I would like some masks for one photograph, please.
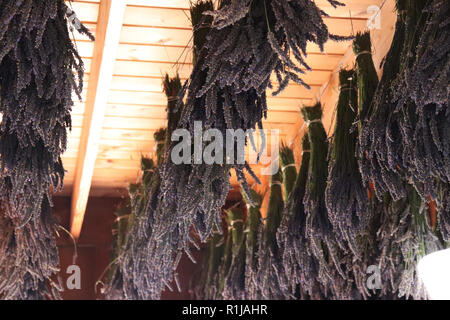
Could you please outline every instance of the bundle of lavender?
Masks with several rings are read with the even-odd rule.
[[[221,230],[221,208],[225,202],[226,196],[230,188],[228,172],[231,165],[209,164],[176,164],[172,162],[171,154],[174,143],[170,142],[165,153],[165,161],[161,167],[161,176],[162,180],[161,193],[154,208],[154,225],[153,232],[148,240],[147,250],[148,254],[145,263],[148,271],[146,275],[150,287],[145,292],[152,292],[150,296],[157,299],[168,284],[174,279],[176,266],[184,251],[195,262],[190,252],[190,245],[198,246],[196,242],[191,236],[191,230],[204,242],[211,236],[214,230]],[[202,14],[213,9],[212,1],[197,1],[191,8],[191,20],[193,25],[194,57],[195,66],[201,63],[199,57],[204,50],[203,45],[213,19]],[[187,118],[180,99],[178,104],[174,109],[175,114],[182,111],[181,122]],[[217,198],[221,190],[227,190],[226,194],[222,194]],[[206,204],[201,200],[205,198],[211,200]],[[193,152],[188,159],[193,160]],[[191,137],[196,137],[191,130]]]
[[[256,282],[262,299],[283,299],[287,298],[287,292],[285,274],[282,262],[283,248],[279,246],[276,240],[277,231],[282,219],[284,204],[282,189],[282,178],[281,169],[277,168],[278,170],[270,178],[270,193],[264,228],[259,241],[258,259],[258,272]]]
[[[416,267],[418,262],[422,257],[435,251],[445,248],[445,243],[442,242],[441,236],[430,228],[430,221],[426,205],[421,199],[416,190],[411,186],[407,186],[408,193],[406,198],[394,202],[387,194],[382,205],[384,210],[381,211],[380,220],[380,227],[377,233],[377,240],[379,248],[379,254],[377,258],[377,265],[380,269],[382,287],[380,292],[376,293],[377,297],[385,299],[396,299],[400,298],[407,299],[426,299],[427,295],[418,276]]]
[[[279,85],[276,94],[283,90],[291,80],[307,86],[299,76],[306,69],[311,69],[305,64],[306,46],[308,42],[314,42],[322,49],[325,42],[330,38],[341,40],[345,38],[330,35],[322,18],[324,14],[311,0],[295,0],[291,1],[273,0],[238,1],[222,0],[217,11],[210,10],[210,16],[202,17],[202,28],[209,27],[208,18],[214,18],[205,46],[196,49],[197,55],[192,75],[179,95],[179,104],[185,101],[180,126],[189,130],[193,135],[195,121],[200,121],[203,127],[216,129],[225,137],[226,128],[244,130],[262,128],[262,119],[267,112],[266,89],[271,87],[270,76],[275,72]],[[233,167],[239,180],[243,185],[245,191],[249,192],[244,173],[245,169],[256,178],[247,164],[224,158],[224,164],[196,164],[178,165],[169,161],[164,164],[162,172],[162,193],[157,216],[161,218],[161,227],[152,239],[153,272],[152,276],[157,282],[156,287],[163,289],[163,283],[171,280],[173,267],[179,250],[189,251],[190,233],[192,226],[199,235],[201,241],[206,241],[220,222],[221,210],[230,188],[229,181],[229,172]],[[194,44],[199,27],[194,24]],[[333,6],[340,5],[337,1],[328,0]],[[292,52],[292,58],[288,55]]]
[[[450,6],[447,1],[437,0],[429,0],[419,4],[407,4],[406,9],[406,20],[407,34],[401,58],[401,64],[399,72],[393,86],[395,93],[393,101],[398,115],[397,124],[401,138],[401,148],[392,151],[390,157],[396,157],[402,161],[400,165],[404,170],[408,180],[412,182],[423,201],[433,201],[437,208],[439,230],[446,239],[450,240],[450,138],[449,90],[450,67],[449,60],[450,47],[449,42],[450,32],[447,20],[450,12]]]
[[[253,198],[251,202],[246,193],[241,188],[241,193],[247,208],[247,216],[245,224],[245,247],[246,251],[245,258],[245,299],[249,299],[254,300],[261,299],[261,293],[256,283],[258,275],[258,263],[259,235],[262,231],[262,219],[260,209],[262,204],[263,196],[252,189],[250,191],[250,196]]]
[[[218,285],[216,294],[215,299],[226,299],[227,297],[224,292],[226,285],[227,280],[234,258],[239,252],[242,236],[243,216],[242,211],[238,208],[234,207],[234,208],[227,210],[226,220],[228,229],[225,242],[223,255],[221,261],[218,271]],[[234,226],[235,224],[239,227],[239,231],[238,233]]]
[[[204,259],[203,269],[201,271],[201,276],[199,281],[196,285],[194,292],[197,299],[209,300],[214,299],[218,296],[219,279],[218,275],[224,251],[224,239],[222,234],[217,231],[215,231],[212,237],[208,240],[207,245],[207,251],[203,259]]]
[[[405,38],[405,24],[402,17],[405,5],[403,0],[397,0],[397,7],[398,11],[394,37],[390,48],[386,56],[382,76],[372,100],[370,109],[372,113],[361,130],[359,140],[359,148],[360,170],[367,189],[372,182],[377,197],[381,201],[385,192],[389,192],[393,199],[396,200],[406,197],[406,190],[404,182],[399,173],[400,165],[399,160],[388,161],[387,153],[391,150],[390,146],[401,147],[400,134],[392,136],[388,136],[388,127],[392,121],[391,112],[396,109],[392,102],[394,94],[391,85],[399,71],[400,60],[400,56]]]
[[[356,286],[364,299],[368,299],[377,293],[369,289],[366,284],[367,278],[367,270],[371,265],[375,265],[378,254],[378,244],[376,240],[378,230],[380,226],[379,219],[385,209],[385,205],[374,196],[373,184],[369,181],[368,185],[362,181],[364,184],[367,195],[366,215],[367,217],[365,225],[356,236],[358,247],[362,249],[358,251],[357,258],[352,264],[353,268],[353,276]],[[353,43],[353,49],[356,59],[357,88],[358,92],[358,102],[357,115],[358,131],[361,132],[363,127],[373,114],[372,105],[372,100],[377,89],[379,80],[375,68],[372,57],[372,48],[370,36],[370,32],[366,32],[357,34]],[[357,154],[358,164],[357,170],[359,171],[361,155]],[[355,149],[358,150],[358,145]]]
[[[325,191],[328,168],[327,156],[328,152],[328,143],[325,130],[321,121],[322,113],[321,103],[317,103],[315,106],[302,108],[302,114],[305,122],[307,123],[311,150],[308,173],[308,179],[306,184],[305,195],[303,199],[303,204],[306,216],[306,236],[308,240],[311,252],[317,260],[318,264],[317,276],[324,285],[327,283],[327,275],[330,272],[326,252],[326,243],[333,243],[333,228],[329,220],[325,200]]]
[[[244,216],[242,210],[240,210],[239,214],[233,213],[232,216],[231,229],[230,229],[232,240],[232,256],[231,265],[225,278],[225,283],[222,297],[227,300],[243,300],[246,296],[246,280],[245,276],[246,264],[245,266],[246,258],[246,248],[245,244],[246,236],[244,232]]]
[[[430,199],[442,204],[441,200],[448,189],[447,184],[434,174],[438,171],[429,170],[425,175],[417,169],[421,160],[435,158],[438,162],[443,159],[441,154],[436,153],[432,155],[433,151],[443,147],[439,142],[444,131],[431,129],[426,122],[432,123],[439,121],[441,125],[448,127],[442,117],[437,117],[439,112],[434,112],[436,105],[430,104],[424,106],[416,105],[409,92],[404,87],[407,71],[413,65],[418,48],[417,44],[428,24],[431,13],[423,8],[435,1],[413,1],[397,0],[398,17],[393,42],[387,55],[383,74],[372,102],[372,113],[361,130],[359,151],[362,175],[367,187],[373,184],[379,203],[374,205],[380,209],[374,223],[379,226],[377,231],[378,261],[384,285],[379,296],[390,298],[426,298],[417,280],[415,267],[421,256],[443,247],[441,229],[433,227],[433,215],[427,213],[427,203],[433,204]],[[423,116],[429,111],[427,122]],[[443,209],[441,216],[449,216]]]
[[[142,174],[139,183],[131,184],[128,189],[129,196],[119,208],[116,213],[117,217],[113,232],[113,247],[108,278],[106,279],[105,286],[102,291],[106,298],[115,300],[120,299],[137,299],[140,297],[139,292],[134,281],[144,272],[139,270],[134,261],[137,261],[137,255],[141,250],[139,246],[143,244],[147,235],[151,230],[151,220],[146,219],[147,207],[153,205],[158,193],[160,180],[158,170],[152,159],[141,157],[141,170]]]
[[[329,218],[334,227],[334,233],[337,240],[343,248],[348,248],[358,259],[362,254],[362,249],[357,242],[357,237],[364,233],[370,220],[367,204],[367,193],[364,187],[359,169],[356,153],[356,147],[358,134],[357,129],[354,125],[356,121],[358,110],[358,100],[357,75],[355,70],[341,70],[339,74],[340,84],[340,92],[337,106],[335,130],[330,148],[330,155],[327,186],[325,192],[325,198]]]
[[[291,148],[283,143],[280,148],[279,156],[282,173],[283,179],[283,191],[284,199],[287,200],[294,187],[296,180],[297,176],[297,172],[296,170],[294,154],[292,148]]]
[[[321,120],[322,114],[321,104],[317,103],[314,107],[305,107],[301,109],[304,119],[308,126],[311,152],[309,164],[308,177],[303,204],[306,216],[305,230],[308,241],[308,247],[312,256],[313,260],[308,259],[307,263],[316,282],[306,288],[311,297],[346,299],[354,298],[353,285],[351,280],[351,256],[346,253],[336,234],[335,226],[331,223],[326,205],[325,191],[327,186],[328,166],[328,139]]]
[[[33,219],[18,230],[7,216],[0,216],[0,298],[6,300],[31,300],[60,299],[60,293],[62,289],[59,284],[53,281],[54,275],[59,272],[59,259],[55,236],[57,230],[57,224],[52,216],[50,204],[48,201],[42,203],[40,215],[37,219]]]
[[[308,175],[310,156],[310,146],[308,132],[302,137],[302,158],[298,175],[294,187],[287,200],[281,223],[277,231],[277,239],[279,247],[284,248],[283,255],[283,262],[284,268],[288,282],[286,285],[289,290],[289,294],[297,298],[305,299],[310,298],[306,292],[312,292],[316,280],[312,271],[314,263],[310,252],[308,248],[308,241],[306,237],[306,215],[304,210],[303,203]]]
[[[372,107],[372,101],[379,82],[372,57],[372,48],[370,36],[370,32],[365,32],[363,33],[357,33],[353,42],[353,51],[355,55],[357,79],[358,101],[358,109],[357,111],[359,123],[359,132],[366,121],[371,117],[373,112]]]
[[[0,112],[2,116],[0,127],[0,188],[2,211],[7,228],[13,228],[3,234],[1,247],[8,248],[8,253],[2,256],[2,268],[0,272],[0,295],[10,299],[38,299],[52,296],[45,287],[51,282],[50,276],[58,271],[58,255],[55,240],[56,223],[51,217],[52,191],[61,191],[65,171],[60,157],[67,147],[67,131],[71,126],[72,93],[75,92],[81,100],[84,70],[83,62],[69,36],[69,13],[74,14],[62,0],[37,1],[27,0],[14,1],[2,0],[0,4]],[[88,30],[81,24],[77,25],[77,31],[94,39]],[[55,299],[57,294],[53,291]]]
[[[141,163],[142,177],[140,183],[130,185],[129,192],[130,210],[126,216],[130,217],[123,222],[127,224],[126,233],[117,244],[117,253],[113,257],[110,276],[103,291],[107,299],[147,299],[155,294],[158,298],[162,291],[152,291],[146,274],[150,272],[149,267],[145,262],[150,259],[148,250],[142,250],[150,241],[152,233],[155,227],[155,212],[159,200],[161,177],[159,166],[163,163],[168,139],[176,128],[180,113],[174,112],[175,104],[173,98],[181,88],[181,83],[178,76],[170,78],[167,74],[163,81],[163,87],[168,100],[168,128],[161,128],[154,133],[154,138],[156,145],[157,166],[150,159],[142,158]]]

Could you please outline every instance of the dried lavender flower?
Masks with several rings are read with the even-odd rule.
[[[57,290],[50,294],[46,288],[50,284],[54,290],[57,286],[50,280],[50,276],[58,271],[58,257],[55,239],[56,222],[51,218],[52,197],[51,193],[62,189],[64,170],[61,157],[67,146],[67,131],[71,126],[72,93],[74,92],[81,98],[84,71],[83,62],[70,38],[67,14],[68,8],[62,0],[35,1],[29,0],[1,0],[0,5],[0,110],[2,117],[0,127],[0,192],[5,223],[15,230],[5,234],[2,245],[8,251],[4,256],[3,268],[0,273],[0,294],[9,299],[26,299],[59,298]],[[81,24],[79,31],[94,39],[90,32]]]

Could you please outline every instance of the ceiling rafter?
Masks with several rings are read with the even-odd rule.
[[[71,213],[71,225],[70,230],[73,236],[78,239],[80,235],[85,213],[90,190],[93,173],[97,156],[98,148],[107,101],[107,97],[113,74],[113,68],[120,37],[120,32],[125,11],[126,5],[126,1],[122,0],[104,0],[100,2],[96,32],[96,39],[90,73],[90,79],[88,85],[85,110],[83,121],[83,126],[78,153],[72,194]]]

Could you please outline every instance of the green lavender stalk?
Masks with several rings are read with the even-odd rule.
[[[223,293],[223,298],[227,300],[241,300],[245,298],[246,285],[245,278],[245,264],[246,252],[245,241],[246,239],[244,231],[244,224],[242,210],[237,215],[233,212],[232,217],[233,218],[231,231],[232,239],[232,259],[230,268],[225,280],[225,285]]]
[[[263,299],[285,299],[287,292],[285,274],[282,263],[283,248],[278,246],[276,238],[277,231],[282,219],[284,205],[282,189],[282,178],[281,169],[277,168],[277,170],[270,178],[270,192],[267,213],[263,230],[260,241],[259,254],[259,269],[257,283]]]
[[[227,218],[228,232],[224,248],[224,252],[219,270],[219,280],[217,294],[217,298],[221,299],[225,298],[224,295],[224,291],[226,283],[226,280],[233,262],[233,256],[238,249],[233,246],[234,243],[237,243],[243,239],[243,233],[239,234],[235,228],[239,228],[242,232],[243,220],[243,216],[242,211],[238,208],[233,208],[227,211]]]
[[[357,89],[357,76],[355,70],[341,70],[339,74],[340,84],[341,88],[337,105],[336,122],[332,143],[330,147],[328,179],[325,193],[328,216],[334,227],[336,238],[343,248],[348,247],[358,258],[361,254],[361,249],[356,242],[356,238],[365,231],[370,218],[367,208],[367,193],[362,181],[357,159],[356,148],[358,133],[354,125],[356,120],[358,111],[357,106],[358,102]]]
[[[207,249],[208,247],[208,251],[205,261],[206,259],[207,264],[206,269],[206,279],[204,285],[204,299],[213,299],[216,297],[219,284],[219,278],[218,274],[224,252],[224,247],[223,236],[216,231],[208,242]]]
[[[260,299],[261,295],[255,283],[258,272],[258,235],[262,230],[262,219],[260,211],[263,198],[262,195],[253,190],[250,190],[250,195],[253,201],[249,200],[245,192],[241,191],[242,196],[247,206],[247,216],[245,224],[245,246],[246,250],[245,259],[245,281],[246,295],[245,299]]]
[[[310,156],[310,145],[308,133],[305,133],[302,139],[302,158],[298,175],[293,189],[287,201],[280,226],[277,232],[277,238],[279,246],[284,248],[283,255],[283,261],[286,278],[288,281],[286,285],[289,289],[289,293],[294,297],[304,299],[308,298],[308,292],[312,292],[316,280],[313,274],[313,264],[312,257],[308,248],[308,240],[306,236],[306,212],[305,214],[303,203],[308,175]]]
[[[372,49],[370,36],[370,32],[366,32],[362,33],[357,33],[357,34],[353,43],[353,50],[356,57],[356,65],[358,97],[358,105],[359,127],[361,131],[362,122],[367,121],[373,113],[372,106],[372,100],[379,82],[377,73],[372,58]]]
[[[284,198],[287,202],[287,200],[294,187],[297,176],[297,171],[296,171],[294,154],[292,148],[282,143],[279,153],[280,158],[280,162],[283,176],[283,188]]]

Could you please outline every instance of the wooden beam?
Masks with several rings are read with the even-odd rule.
[[[85,112],[83,120],[83,126],[78,154],[72,195],[71,212],[71,233],[77,240],[80,235],[90,190],[93,173],[98,150],[98,146],[107,102],[107,98],[112,77],[117,48],[119,43],[120,34],[126,6],[126,1],[122,0],[104,0],[100,2],[98,18],[96,30],[96,39],[90,73],[90,79],[87,92]]]

